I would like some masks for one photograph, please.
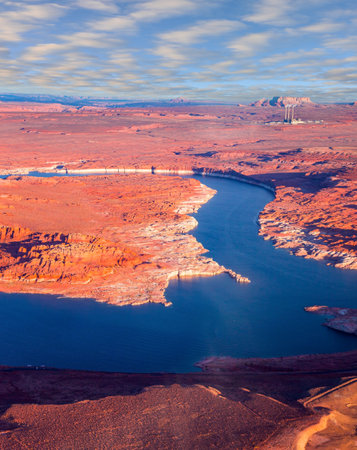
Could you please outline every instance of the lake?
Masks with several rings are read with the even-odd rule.
[[[224,355],[236,357],[265,357],[312,353],[330,353],[356,349],[357,338],[322,327],[323,317],[304,312],[303,307],[315,304],[342,307],[356,307],[357,273],[325,266],[322,262],[291,256],[285,249],[275,249],[271,243],[258,236],[257,215],[273,197],[272,193],[259,187],[227,179],[197,176],[201,182],[217,190],[217,194],[195,214],[199,224],[192,234],[209,250],[208,254],[218,262],[251,279],[251,284],[238,284],[226,274],[208,278],[197,278],[171,281],[165,295],[173,304],[169,309],[155,303],[134,307],[119,307],[98,303],[90,299],[62,299],[48,295],[0,294],[0,364],[13,365],[44,365],[52,367],[95,370],[135,372],[187,372],[196,370],[193,364],[202,358],[214,355]]]

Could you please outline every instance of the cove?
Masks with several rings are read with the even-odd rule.
[[[257,220],[259,212],[273,197],[271,193],[259,187],[231,180],[211,177],[199,177],[200,181],[217,190],[217,195],[201,208],[195,216],[200,224],[192,233],[209,251],[208,256],[251,279],[251,284],[238,284],[226,275],[209,278],[199,278],[171,281],[165,296],[174,304],[169,308],[154,304],[122,308],[81,299],[60,299],[54,296],[38,295],[0,294],[0,364],[20,366],[27,364],[63,368],[132,372],[187,372],[195,370],[193,364],[204,357],[215,355],[227,355],[237,357],[262,357],[312,353],[329,353],[356,349],[356,338],[323,327],[321,317],[304,312],[303,307],[315,304],[346,307],[355,307],[357,274],[351,271],[327,267],[323,263],[292,256],[284,249],[275,249],[271,243],[258,236]]]

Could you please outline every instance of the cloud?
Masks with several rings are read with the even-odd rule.
[[[54,43],[49,43],[45,44],[39,44],[35,46],[27,48],[25,53],[22,57],[22,61],[31,62],[38,61],[46,58],[50,54],[56,52],[65,50],[67,47],[60,44]]]
[[[333,22],[324,21],[320,22],[303,27],[300,28],[301,31],[311,33],[331,33],[339,30],[345,27],[345,23],[339,23]]]
[[[138,23],[148,21],[159,21],[166,18],[174,17],[180,15],[186,15],[200,8],[204,3],[204,1],[208,2],[209,0],[148,0],[134,3],[132,10],[132,12],[126,15],[117,15],[112,17],[108,17],[91,23],[89,25],[92,29],[102,31],[134,31],[137,27]],[[77,0],[86,3],[88,0]],[[96,2],[98,0],[92,0]]]
[[[346,18],[350,18],[357,17],[357,13],[356,9],[350,9],[346,7],[344,8],[333,9],[329,9],[324,13],[324,17],[327,18],[332,19],[341,18],[345,19]]]
[[[152,51],[152,53],[164,59],[164,65],[168,65],[173,66],[179,65],[187,61],[188,57],[186,52],[186,55],[181,48],[173,45],[160,45]]]
[[[336,81],[340,83],[357,84],[357,73],[356,69],[350,68],[335,68],[325,71],[321,76],[324,78],[331,80]]]
[[[207,67],[206,65],[206,68],[208,68],[210,72],[217,73],[231,73],[231,66],[232,66],[237,62],[233,60],[224,60],[226,61],[222,61],[215,63],[211,64]]]
[[[134,58],[129,52],[123,51],[116,51],[110,55],[110,57],[108,61],[111,65],[124,67],[128,68],[132,68],[137,67],[137,62]]]
[[[162,40],[174,43],[185,44],[191,44],[196,42],[205,37],[214,36],[230,32],[235,30],[243,26],[242,24],[237,21],[227,20],[208,20],[206,21],[201,21],[190,27],[183,30],[170,31],[159,35]]]
[[[78,47],[101,48],[107,47],[111,44],[118,43],[118,39],[114,40],[106,34],[100,33],[82,31],[68,35],[63,35],[59,36],[60,39],[66,42],[68,46],[76,48]]]
[[[38,44],[34,46],[27,47],[27,48],[21,59],[27,62],[33,62],[47,59],[50,55],[72,51],[78,48],[85,47],[93,49],[94,48],[105,48],[111,44],[107,40],[107,36],[98,33],[86,32],[80,32],[70,35],[64,35],[57,37],[64,42],[50,43]]]
[[[276,64],[297,59],[306,59],[317,58],[321,56],[325,53],[324,49],[316,48],[317,49],[307,50],[301,49],[287,52],[282,54],[275,54],[261,59],[261,63],[269,65]]]
[[[234,40],[229,43],[228,48],[239,54],[243,56],[250,56],[258,52],[263,48],[268,45],[269,41],[273,36],[273,32],[267,31],[269,32],[255,33],[248,34],[244,36]]]
[[[349,51],[356,51],[357,45],[357,35],[354,35],[346,37],[331,38],[327,39],[323,42],[325,47],[338,50],[342,52]]]
[[[15,11],[10,11],[4,14],[9,18],[19,22],[24,21],[31,22],[35,21],[50,20],[60,17],[67,9],[67,7],[54,3],[35,4],[29,5],[20,5],[17,3],[20,7]]]
[[[291,13],[294,9],[294,3],[290,0],[259,0],[254,7],[254,13],[243,17],[244,20],[249,22],[266,24],[282,26],[285,26],[292,22],[292,18]]]
[[[149,1],[141,2],[135,5],[135,11],[131,15],[132,18],[137,21],[150,21],[154,20],[156,21],[165,18],[188,14],[193,11],[196,10],[202,6],[202,0],[147,0]]]
[[[81,52],[75,51],[70,51],[60,56],[62,58],[58,58],[50,64],[49,64],[44,67],[41,66],[41,73],[55,77],[63,77],[63,73],[71,74],[75,74],[79,71],[90,73],[89,67],[93,66],[94,58],[88,55]],[[96,70],[97,76],[101,76],[99,74],[100,70]]]
[[[21,35],[32,28],[27,24],[11,21],[10,21],[5,17],[0,17],[0,40],[6,42],[16,42],[21,41],[22,37]]]
[[[29,31],[34,28],[39,26],[44,21],[56,19],[66,12],[67,8],[63,6],[54,3],[25,5],[18,3],[10,3],[11,9],[2,12],[0,18],[0,40],[10,42],[18,42],[22,40],[22,34]]]
[[[93,22],[90,25],[94,30],[111,32],[120,31],[133,31],[135,28],[135,21],[131,17],[125,16],[116,16],[112,17]]]
[[[77,0],[76,3],[77,6],[82,8],[110,13],[117,13],[119,9],[115,3],[115,2],[108,0]]]

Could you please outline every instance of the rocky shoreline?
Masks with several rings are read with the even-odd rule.
[[[352,233],[339,235],[342,239],[336,247],[329,234],[320,229],[320,225],[312,226],[308,223],[294,223],[287,214],[289,209],[284,206],[284,202],[296,202],[297,211],[301,208],[300,203],[305,204],[312,200],[306,200],[297,189],[276,187],[273,182],[261,181],[253,176],[245,176],[233,170],[219,170],[206,167],[201,168],[193,167],[191,169],[183,168],[172,169],[168,168],[112,167],[105,168],[101,167],[94,167],[90,169],[76,169],[58,168],[58,166],[26,169],[15,169],[11,174],[28,174],[33,171],[42,173],[53,173],[73,175],[116,174],[137,174],[188,175],[200,175],[231,179],[245,183],[256,185],[268,190],[274,194],[275,199],[260,212],[258,220],[259,233],[264,239],[271,240],[276,247],[287,249],[291,254],[309,259],[314,259],[342,269],[357,270],[357,252],[350,243],[355,242],[357,234]],[[346,202],[345,208],[353,208],[357,200],[353,182],[349,182],[351,195],[343,200]],[[6,171],[2,171],[3,176],[11,175]],[[348,244],[347,248],[343,243],[343,239]],[[316,206],[320,201],[316,199]],[[349,183],[343,180],[344,184]]]
[[[226,273],[238,282],[247,283],[248,279],[216,263],[213,259],[203,256],[206,250],[189,232],[197,226],[197,221],[189,215],[195,212],[214,195],[215,191],[194,180],[184,180],[159,176],[154,179],[150,176],[132,174],[119,179],[109,175],[105,177],[61,178],[11,177],[1,181],[3,195],[0,204],[3,210],[19,209],[22,204],[22,214],[16,217],[10,214],[4,215],[0,236],[1,265],[0,270],[0,289],[5,292],[48,293],[71,297],[88,297],[117,305],[138,305],[150,302],[159,303],[169,306],[164,294],[171,279],[187,277],[210,276]],[[143,213],[132,209],[135,198],[133,194],[143,182],[150,186],[151,192],[141,194],[143,205],[150,205],[150,210]],[[47,223],[41,224],[39,220],[44,204],[51,208],[49,215],[47,207]],[[74,187],[82,197],[79,201],[69,203],[70,192]],[[128,202],[122,194],[116,200],[115,191],[126,189],[125,184],[129,185]],[[162,200],[152,200],[160,188],[166,192]],[[87,228],[76,222],[75,214],[87,222]],[[167,183],[177,190],[177,199],[168,189]],[[27,192],[34,192],[26,200],[23,194]],[[107,190],[114,192],[109,200]],[[135,207],[140,209],[140,198]]]
[[[301,355],[270,358],[235,358],[227,356],[214,356],[208,357],[196,363],[196,366],[200,368],[205,372],[210,373],[270,373],[287,372],[302,373],[317,373],[327,371],[347,371],[356,369],[357,365],[357,351],[351,351],[342,353],[326,354]]]
[[[314,305],[316,306],[304,307],[305,311],[329,317],[323,324],[324,325],[332,329],[357,336],[357,309],[353,308],[343,308],[322,306]]]

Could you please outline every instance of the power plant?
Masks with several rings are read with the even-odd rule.
[[[295,104],[291,104],[289,105],[285,105],[285,112],[284,123],[295,123],[299,121],[295,119],[294,118],[294,110],[297,105]]]
[[[295,108],[298,106],[303,106],[297,103],[293,103],[295,104],[287,104],[283,105],[284,107],[284,120],[278,121],[268,121],[264,123],[268,125],[281,124],[288,124],[293,125],[311,123],[321,123],[324,121],[320,120],[303,120],[300,118],[296,118],[295,115]]]

